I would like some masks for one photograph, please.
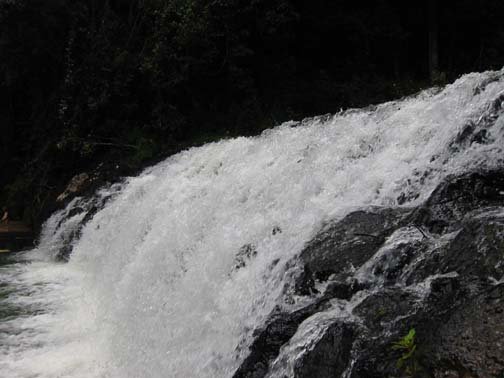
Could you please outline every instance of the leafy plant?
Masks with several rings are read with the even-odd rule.
[[[393,343],[392,349],[402,352],[402,354],[399,358],[396,363],[397,368],[401,370],[409,376],[414,376],[418,370],[418,362],[416,356],[417,347],[415,342],[416,332],[414,328],[411,328],[408,333],[408,334],[398,341]]]

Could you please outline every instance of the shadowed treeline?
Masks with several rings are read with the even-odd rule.
[[[2,0],[0,4],[0,173],[0,199],[11,206],[15,215],[37,222],[40,210],[70,177],[103,161],[113,162],[132,170],[189,146],[233,135],[252,135],[283,121],[380,102],[412,93],[431,84],[442,84],[465,72],[500,68],[504,61],[503,1],[498,0],[476,1],[463,0],[406,2],[394,0],[364,1],[292,0]]]

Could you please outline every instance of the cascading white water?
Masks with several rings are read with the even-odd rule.
[[[128,180],[107,204],[85,226],[68,263],[55,263],[48,257],[54,254],[53,244],[79,220],[80,214],[66,220],[64,211],[56,214],[47,222],[40,247],[24,255],[23,261],[0,269],[0,280],[14,290],[4,295],[1,305],[30,309],[0,323],[0,374],[9,377],[231,377],[246,355],[252,333],[280,301],[294,267],[291,261],[325,221],[343,216],[353,209],[370,205],[398,206],[397,199],[403,194],[412,199],[406,205],[420,204],[446,175],[481,166],[493,167],[502,164],[504,141],[504,116],[500,116],[487,131],[487,144],[473,143],[457,150],[449,147],[470,120],[475,123],[504,90],[504,71],[466,75],[440,92],[428,91],[414,97],[364,110],[344,112],[329,119],[315,119],[299,125],[289,123],[265,132],[259,137],[227,140],[182,152]],[[245,244],[256,252],[238,269],[236,256]]]

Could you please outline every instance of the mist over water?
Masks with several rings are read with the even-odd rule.
[[[492,113],[492,106],[504,93],[504,71],[467,75],[441,91],[430,90],[413,97],[368,109],[348,111],[335,116],[308,120],[300,124],[286,123],[257,137],[226,140],[182,152],[117,186],[103,189],[99,195],[112,197],[82,230],[82,236],[73,242],[73,252],[68,263],[55,263],[55,254],[84,217],[85,213],[70,216],[72,208],[85,206],[85,200],[77,199],[46,222],[39,246],[0,268],[1,306],[13,310],[0,321],[0,375],[7,377],[230,377],[246,356],[253,330],[261,325],[275,306],[297,306],[296,297],[289,305],[280,300],[290,289],[291,278],[296,272],[295,257],[325,222],[366,206],[409,206],[421,203],[444,177],[476,167],[491,167],[502,164],[504,141],[504,116]],[[485,128],[485,143],[465,142],[460,137],[471,122],[475,130]],[[258,252],[237,263],[237,256],[244,246]],[[301,330],[309,333],[309,324]]]

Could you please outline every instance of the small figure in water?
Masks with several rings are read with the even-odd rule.
[[[0,223],[4,224],[8,224],[9,222],[9,216],[8,209],[5,207],[2,208],[2,213],[3,213],[2,217],[0,221]]]

